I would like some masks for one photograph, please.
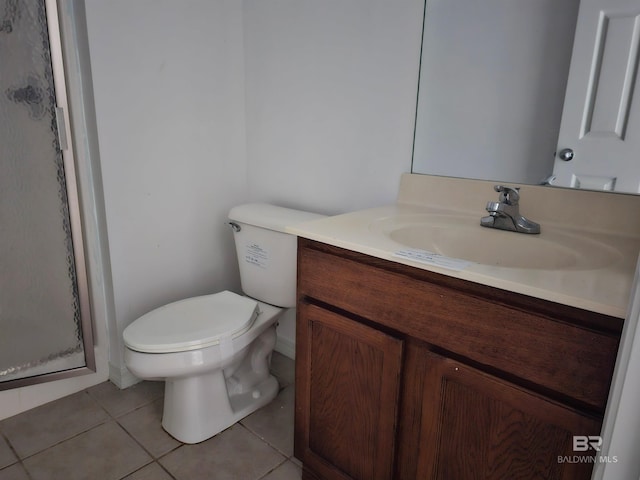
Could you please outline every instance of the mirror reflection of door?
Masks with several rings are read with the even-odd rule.
[[[425,15],[412,172],[512,183],[540,184],[552,173],[580,0],[426,0]]]
[[[640,89],[638,77],[640,34],[640,3],[636,0],[582,0],[580,6],[554,169],[555,180],[554,185],[590,189],[640,193]]]

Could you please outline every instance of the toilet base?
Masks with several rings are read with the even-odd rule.
[[[277,395],[279,388],[278,380],[271,375],[255,387],[249,392],[233,396],[231,402],[227,394],[226,383],[222,372],[218,372],[209,378],[184,379],[177,381],[167,381],[165,387],[165,403],[162,424],[163,428],[172,436],[183,443],[192,444],[204,441],[236,423],[253,412],[271,402]]]
[[[269,373],[269,365],[276,338],[275,326],[271,326],[258,337],[247,349],[237,353],[237,361],[232,361],[226,368],[191,376],[166,379],[162,426],[168,433],[181,442],[190,444],[202,442],[234,424],[243,418],[272,401],[277,395],[279,388],[278,380]]]

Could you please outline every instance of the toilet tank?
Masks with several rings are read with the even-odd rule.
[[[245,294],[255,299],[277,306],[287,308],[294,307],[296,302],[296,280],[297,236],[285,233],[285,228],[299,223],[325,217],[317,214],[265,204],[254,203],[237,206],[231,209],[228,216],[234,229],[234,236],[240,273],[242,289]]]

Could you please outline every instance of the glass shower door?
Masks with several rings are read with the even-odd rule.
[[[0,0],[0,390],[85,373],[95,370],[80,221],[71,144],[64,133],[68,122],[64,115],[66,97],[55,6],[55,1],[35,0]]]

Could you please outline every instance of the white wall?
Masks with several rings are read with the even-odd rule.
[[[246,166],[245,157],[242,10],[240,1],[190,0],[186,2],[141,0],[135,2],[87,0],[86,7],[113,281],[116,319],[110,330],[112,379],[125,385],[128,381],[124,367],[121,335],[124,327],[146,311],[176,299],[227,289],[240,289],[231,236],[224,223],[229,208],[246,198]]]
[[[410,172],[424,0],[323,0],[244,0],[244,14],[248,185],[252,197],[324,213],[337,213],[390,203],[395,200],[401,172]]]
[[[252,199],[328,214],[336,214],[395,202],[401,173],[411,170],[413,135],[424,1],[359,0],[346,2],[342,0],[244,0],[244,15],[247,154],[247,174],[249,190]],[[277,350],[290,356],[294,354],[295,316],[290,312],[279,321]]]
[[[240,291],[233,240],[223,223],[230,206],[245,201],[266,201],[328,214],[394,202],[401,173],[410,171],[423,1],[356,0],[352,1],[268,0],[111,1],[87,0],[86,5],[114,290],[116,320],[110,331],[112,380],[124,385],[130,383],[122,357],[122,331],[130,322],[148,310],[179,298],[226,289]],[[293,316],[289,314],[278,331],[291,349],[294,337]]]

